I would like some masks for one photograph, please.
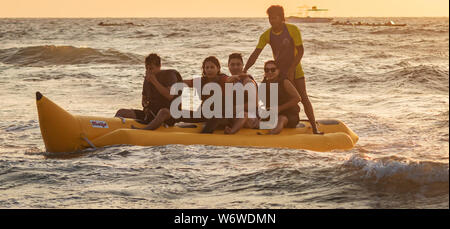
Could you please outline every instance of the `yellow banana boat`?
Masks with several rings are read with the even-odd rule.
[[[261,135],[257,132],[264,133],[268,130],[242,129],[235,135],[226,135],[221,131],[216,131],[212,134],[201,134],[202,124],[194,124],[187,126],[161,127],[155,131],[131,129],[131,124],[140,128],[145,126],[133,119],[126,119],[114,117],[109,118],[89,116],[73,115],[69,113],[38,92],[36,92],[36,100],[40,127],[42,136],[47,152],[51,153],[66,152],[72,152],[90,148],[102,147],[112,145],[128,145],[151,146],[174,144],[192,145],[196,144],[222,146],[263,147],[303,149],[322,152],[334,150],[347,150],[352,149],[358,140],[358,136],[343,123],[338,120],[327,120],[317,121],[319,131],[323,132],[323,135],[314,135],[308,121],[301,121],[295,129],[285,129],[278,135]]]

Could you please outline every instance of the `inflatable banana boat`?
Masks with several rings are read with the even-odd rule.
[[[257,132],[264,133],[268,130],[242,129],[235,135],[226,135],[221,131],[217,130],[212,134],[201,134],[202,124],[192,124],[184,126],[161,127],[155,131],[131,129],[131,125],[141,128],[145,126],[134,119],[127,119],[115,117],[107,118],[90,116],[72,115],[38,92],[36,92],[36,100],[40,127],[42,136],[47,152],[51,153],[80,151],[84,149],[116,145],[128,145],[153,146],[173,144],[192,145],[196,144],[222,146],[264,147],[302,149],[316,151],[347,150],[352,149],[358,140],[358,136],[343,123],[338,120],[327,120],[317,121],[319,131],[323,132],[323,135],[314,135],[308,121],[301,121],[297,127],[292,129],[285,129],[278,135],[262,135]]]

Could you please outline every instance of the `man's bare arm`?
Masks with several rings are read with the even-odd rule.
[[[247,61],[247,62],[243,71],[245,74],[248,70],[248,69],[252,67],[258,58],[262,51],[262,49],[256,48],[251,55]]]

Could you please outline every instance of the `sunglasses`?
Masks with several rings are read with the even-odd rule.
[[[264,68],[265,73],[269,73],[270,72],[275,73],[277,69],[278,68]]]

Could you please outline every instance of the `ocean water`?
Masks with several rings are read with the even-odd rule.
[[[34,93],[39,91],[72,114],[112,117],[119,108],[140,108],[145,56],[154,51],[162,57],[163,68],[176,68],[185,79],[201,75],[201,61],[212,54],[221,60],[222,72],[229,73],[226,64],[228,54],[241,51],[246,61],[256,45],[259,35],[269,27],[268,19],[229,18],[191,19],[99,19],[0,19],[0,208],[305,208],[449,208],[449,18],[396,18],[396,23],[407,23],[407,27],[367,27],[333,26],[329,24],[295,24],[301,29],[305,52],[302,62],[306,76],[308,93],[314,108],[316,119],[340,119],[359,135],[360,139],[353,150],[320,153],[311,151],[264,148],[171,145],[154,147],[118,146],[57,155],[46,153],[40,132]],[[271,59],[271,48],[267,46],[250,72],[259,82],[262,78],[264,61]],[[349,18],[354,22],[386,22],[389,18]],[[99,26],[99,22],[110,23],[134,23],[121,26]],[[307,119],[302,110],[301,119]]]

